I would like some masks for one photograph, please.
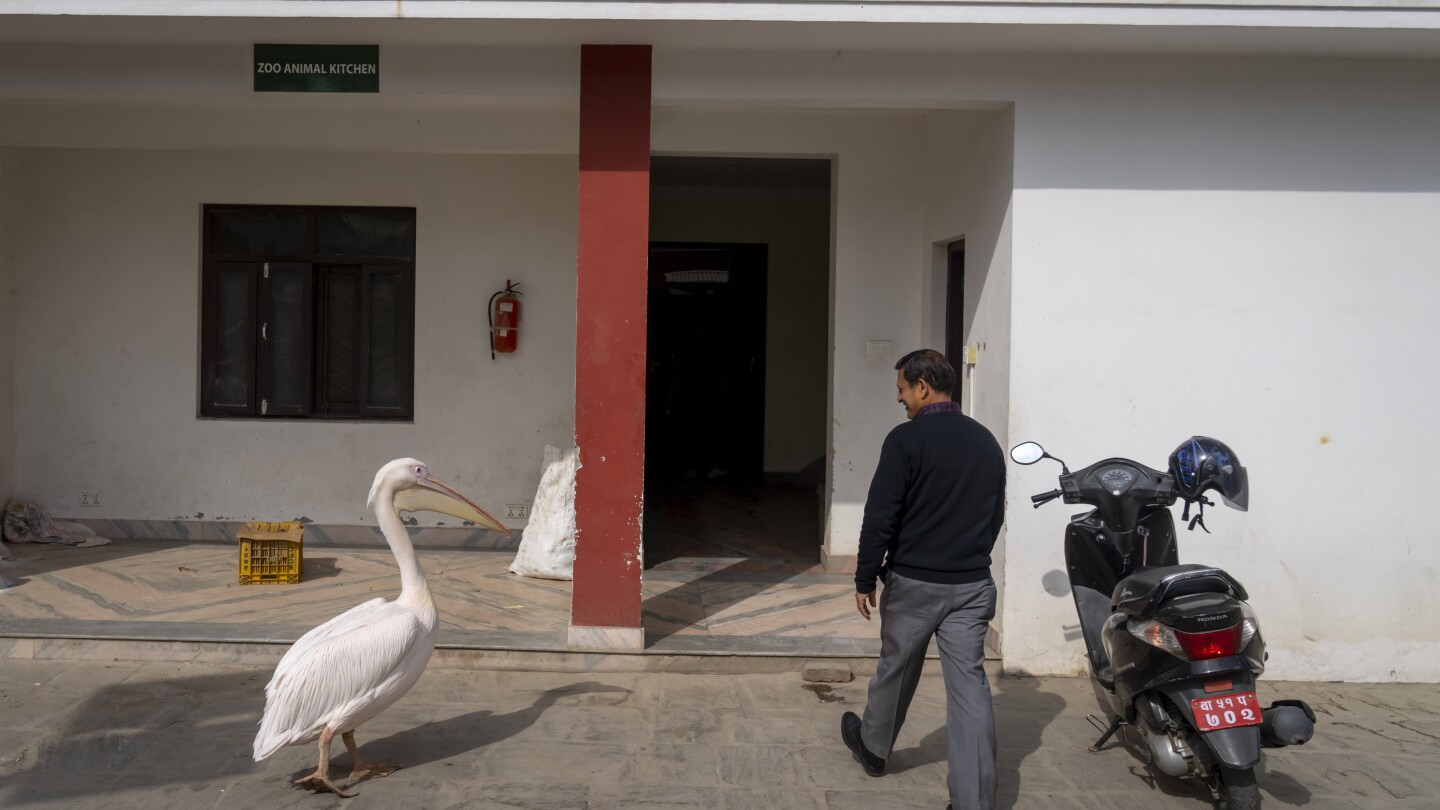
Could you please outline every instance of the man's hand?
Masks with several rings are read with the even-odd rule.
[[[871,613],[870,609],[876,605],[876,591],[868,593],[855,592],[857,610],[867,621],[871,619]]]

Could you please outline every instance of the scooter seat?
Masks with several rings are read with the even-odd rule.
[[[1160,566],[1142,569],[1120,581],[1112,594],[1112,609],[1129,615],[1143,617],[1152,616],[1160,605],[1168,599],[1183,595],[1203,593],[1226,593],[1243,602],[1249,597],[1242,585],[1222,569],[1198,564],[1184,564],[1173,566]]]

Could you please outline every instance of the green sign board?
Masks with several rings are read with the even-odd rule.
[[[294,92],[379,93],[379,45],[254,44],[254,92]]]

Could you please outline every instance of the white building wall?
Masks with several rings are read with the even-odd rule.
[[[895,361],[921,343],[921,289],[928,250],[923,238],[923,202],[919,194],[922,129],[919,119],[906,119],[882,128],[853,148],[854,157],[847,161],[843,155],[838,169],[834,324],[833,453],[827,554],[831,557],[856,553],[864,504],[884,436],[905,418],[902,405],[895,400]],[[883,341],[881,350],[871,354],[870,341]]]
[[[1248,586],[1269,646],[1271,675],[1281,679],[1440,680],[1436,530],[1415,509],[1429,500],[1428,461],[1440,448],[1432,411],[1440,386],[1426,370],[1440,293],[1440,163],[1433,158],[1440,139],[1440,78],[1433,63],[1123,62],[1078,68],[1017,105],[1011,441],[1037,439],[1074,469],[1115,454],[1163,468],[1167,453],[1192,433],[1220,437],[1234,448],[1250,472],[1250,512],[1217,508],[1206,512],[1212,534],[1181,532],[1181,560],[1223,565]],[[1026,509],[1025,495],[1052,488],[1057,469],[1049,463],[1013,470],[1008,536],[1006,667],[1019,671],[1066,672],[1082,667],[1081,643],[1065,630],[1076,621],[1068,593],[1042,588],[1042,574],[1063,570],[1061,531],[1071,508]]]
[[[364,499],[376,469],[391,458],[414,455],[486,507],[531,501],[545,443],[567,446],[573,439],[576,212],[574,157],[440,156],[263,152],[11,149],[4,153],[4,214],[13,242],[16,407],[15,490],[63,515],[88,516],[76,507],[80,491],[101,493],[104,518],[237,520],[308,518],[319,523],[368,523]],[[211,202],[413,206],[417,209],[415,416],[413,424],[197,419],[200,205]],[[485,314],[487,298],[509,278],[523,281],[526,295],[521,349],[493,363],[489,358]]]
[[[926,305],[922,330],[927,346],[944,350],[947,294],[948,244],[965,239],[964,342],[979,347],[984,354],[972,377],[959,368],[965,409],[998,436],[1007,433],[1009,361],[1009,209],[1013,183],[1013,112],[1009,109],[997,111],[937,111],[925,115],[924,189],[926,239],[930,246],[929,268],[923,293]]]

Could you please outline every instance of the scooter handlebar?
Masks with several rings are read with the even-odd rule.
[[[1050,501],[1062,496],[1062,492],[1059,488],[1051,491],[1035,495],[1031,498],[1034,508],[1038,508],[1042,505]]]

